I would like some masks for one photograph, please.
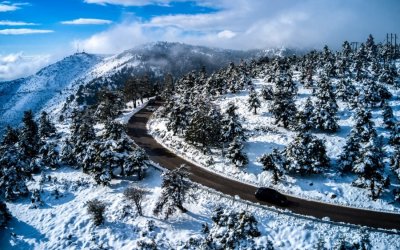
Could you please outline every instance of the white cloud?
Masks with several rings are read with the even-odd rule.
[[[39,34],[50,33],[54,32],[53,30],[49,30],[35,29],[3,29],[1,30],[0,31],[0,35],[18,35],[35,34]]]
[[[229,30],[225,30],[220,32],[216,35],[220,38],[223,38],[230,39],[236,36],[236,33]]]
[[[85,18],[81,18],[77,19],[69,21],[65,21],[61,22],[62,24],[71,25],[96,25],[111,24],[112,22],[113,21],[103,19],[99,19]]]
[[[0,12],[7,12],[14,11],[18,9],[19,9],[19,7],[15,5],[12,5],[4,3],[0,3]]]
[[[373,0],[356,0],[352,1],[342,0],[333,1],[323,0],[304,0],[300,1],[284,0],[277,1],[273,0],[235,0],[193,0],[198,5],[215,8],[215,12],[195,14],[180,14],[157,16],[145,21],[141,20],[127,21],[111,26],[106,30],[81,41],[77,41],[88,51],[98,53],[112,53],[131,48],[139,44],[154,41],[175,41],[194,44],[235,49],[246,49],[276,47],[286,46],[291,47],[321,47],[325,44],[338,48],[344,40],[357,41],[364,41],[371,32],[377,39],[384,36],[387,31],[400,33],[400,29],[396,24],[400,22],[399,16],[396,10],[397,0],[388,0],[384,6]],[[173,1],[161,0],[85,0],[89,3],[131,5],[168,4]]]
[[[36,23],[32,23],[19,21],[12,21],[4,20],[0,20],[0,25],[3,26],[32,26],[37,25]]]
[[[173,1],[169,0],[84,0],[84,2],[91,4],[98,4],[102,5],[109,4],[115,5],[130,6],[137,6],[156,5],[167,5],[171,2]]]
[[[0,12],[8,12],[15,11],[21,8],[19,7],[22,6],[29,5],[29,3],[12,3],[9,1],[2,1],[4,2],[0,2]]]
[[[49,64],[51,57],[48,55],[32,55],[28,56],[21,52],[15,53],[4,55],[0,55],[0,81],[17,79],[18,78],[25,77],[35,73],[40,69],[45,66]]]

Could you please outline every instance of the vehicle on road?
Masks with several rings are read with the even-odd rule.
[[[289,204],[287,199],[286,196],[271,188],[263,187],[259,187],[255,193],[255,197],[259,200],[261,201],[265,201],[271,203],[281,206],[286,206]]]

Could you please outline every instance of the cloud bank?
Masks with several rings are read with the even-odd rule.
[[[0,55],[0,81],[10,80],[15,79],[33,74],[37,72],[41,68],[49,64],[50,60],[50,55],[41,55],[27,56],[20,52],[19,53],[15,53],[4,55]]]
[[[343,0],[332,1],[324,0],[308,0],[298,1],[282,0],[278,1],[270,0],[261,1],[255,0],[239,0],[235,1],[223,0],[197,0],[196,3],[200,6],[205,6],[216,9],[215,12],[204,14],[180,14],[156,16],[148,20],[128,20],[114,25],[105,31],[96,34],[86,39],[75,41],[82,45],[85,51],[96,53],[116,53],[143,43],[155,41],[174,41],[200,45],[237,49],[245,49],[279,47],[284,46],[306,48],[319,48],[326,44],[337,49],[344,40],[355,41],[364,41],[369,34],[373,34],[378,42],[384,39],[386,32],[395,32],[400,33],[400,14],[400,3],[396,0],[388,0],[384,2],[369,0],[355,0],[351,1]],[[125,6],[156,5],[163,5],[174,4],[171,0],[84,0],[88,3],[103,4],[117,4]]]

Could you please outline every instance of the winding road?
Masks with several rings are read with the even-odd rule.
[[[257,187],[233,180],[211,172],[201,167],[195,165],[174,154],[157,142],[147,131],[146,125],[154,110],[158,108],[163,103],[156,101],[132,116],[128,123],[128,135],[141,147],[146,151],[151,160],[170,170],[178,167],[182,164],[186,164],[189,168],[191,173],[190,179],[193,181],[228,195],[234,196],[236,195],[245,200],[258,203],[264,205],[273,205],[266,202],[262,202],[256,199],[254,195]],[[400,215],[391,213],[379,212],[354,208],[340,206],[302,199],[290,196],[288,196],[289,205],[285,208],[297,214],[315,217],[321,219],[325,217],[329,217],[331,221],[347,223],[383,229],[395,229],[400,230]]]

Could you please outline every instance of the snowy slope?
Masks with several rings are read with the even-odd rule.
[[[7,204],[14,218],[10,222],[8,227],[0,235],[0,249],[132,249],[144,249],[139,246],[140,242],[154,243],[160,249],[185,249],[182,247],[192,245],[188,239],[205,237],[201,231],[203,223],[213,224],[211,217],[215,208],[221,206],[229,210],[238,211],[246,210],[254,214],[257,221],[261,236],[255,239],[256,245],[262,249],[266,246],[267,240],[271,240],[276,249],[314,249],[320,238],[324,239],[326,248],[331,249],[342,237],[351,243],[359,240],[361,236],[361,228],[355,228],[344,225],[336,225],[329,222],[318,222],[248,205],[203,189],[198,189],[194,191],[199,200],[195,202],[183,204],[189,211],[185,213],[178,213],[167,220],[153,215],[152,211],[161,192],[161,184],[160,171],[151,168],[144,182],[137,182],[127,179],[114,180],[109,187],[99,186],[95,184],[92,178],[78,170],[61,169],[56,172],[49,172],[45,175],[51,176],[50,181],[45,181],[41,195],[44,205],[39,208],[30,208],[30,201],[26,199]],[[372,249],[382,249],[392,250],[400,248],[400,236],[372,230],[366,232],[372,245]],[[132,207],[123,196],[123,190],[131,185],[140,186],[149,191],[143,203],[144,216],[138,216]],[[104,201],[107,205],[104,224],[96,227],[87,212],[85,202],[95,198]],[[41,176],[36,176],[29,184],[30,189],[38,188]],[[54,192],[57,187],[62,197],[55,199]],[[193,246],[188,249],[198,249]]]
[[[26,78],[4,83],[0,83],[0,111],[0,128],[4,128],[5,124],[15,125],[19,124],[25,110],[31,109],[35,112],[41,110],[44,105],[53,98],[58,95],[73,82],[85,75],[98,63],[104,58],[102,56],[92,55],[84,53],[80,53],[67,57],[56,63],[44,68],[34,75]]]
[[[75,94],[79,86],[87,84],[96,79],[110,79],[123,70],[127,71],[129,75],[141,75],[148,73],[161,78],[166,73],[171,73],[177,77],[192,70],[197,70],[204,66],[210,72],[226,65],[231,61],[238,62],[242,59],[246,59],[271,53],[271,51],[241,51],[218,49],[183,44],[179,43],[158,42],[139,46],[116,55],[107,56],[93,55],[85,53],[80,53],[67,57],[62,60],[43,69],[33,76],[8,82],[0,82],[0,135],[7,124],[15,126],[20,123],[24,111],[31,109],[37,114],[42,108],[55,114],[60,111],[66,100],[71,94]]]

